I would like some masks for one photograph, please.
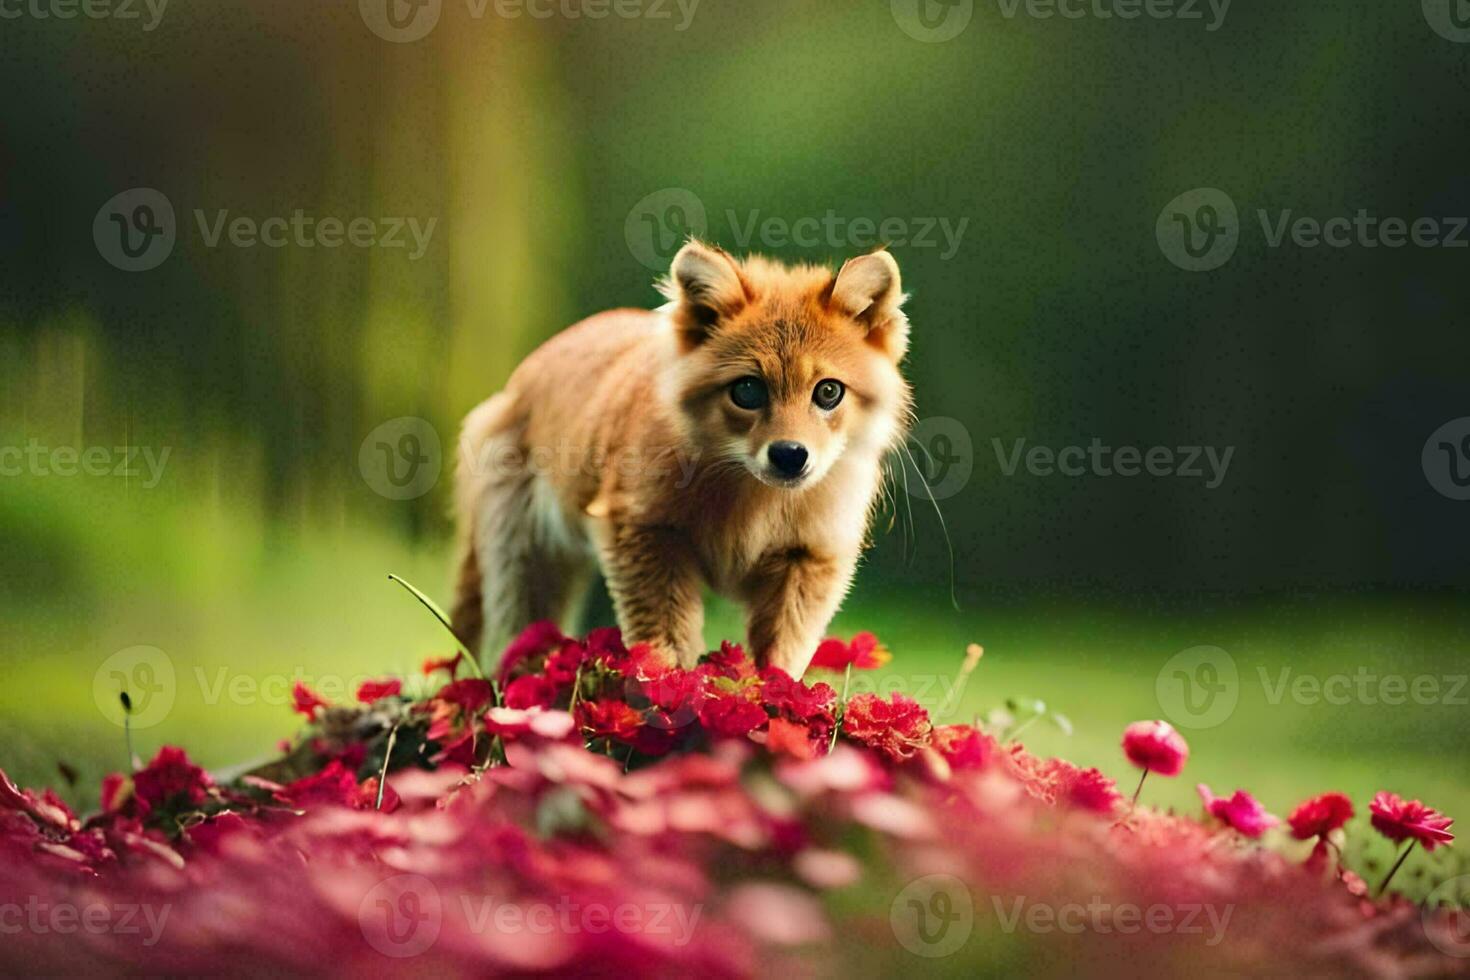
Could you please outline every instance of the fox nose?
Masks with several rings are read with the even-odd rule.
[[[795,477],[801,474],[805,467],[808,459],[808,450],[802,445],[792,441],[778,441],[770,444],[767,451],[768,458],[773,469],[784,477]]]

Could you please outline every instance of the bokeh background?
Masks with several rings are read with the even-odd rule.
[[[5,20],[0,117],[0,447],[0,756],[0,768],[86,801],[98,776],[127,758],[111,701],[116,672],[156,704],[137,751],[175,741],[214,767],[247,761],[293,730],[285,693],[296,676],[338,691],[362,676],[404,672],[446,646],[432,619],[385,578],[391,571],[447,598],[449,474],[457,421],[546,336],[599,308],[656,305],[655,270],[691,230],[734,250],[835,264],[889,232],[911,296],[914,344],[907,368],[925,426],[868,561],[835,630],[875,629],[897,656],[875,680],[917,693],[935,710],[969,640],[988,652],[946,720],[966,720],[1016,697],[1043,698],[1075,731],[1040,721],[1024,741],[1132,781],[1116,742],[1127,721],[1170,716],[1195,746],[1185,778],[1150,789],[1154,801],[1195,808],[1194,780],[1253,790],[1278,813],[1315,791],[1392,789],[1461,815],[1470,809],[1463,755],[1470,731],[1470,507],[1452,483],[1470,459],[1424,453],[1431,433],[1470,414],[1470,230],[1456,247],[1272,246],[1258,216],[1437,218],[1444,237],[1470,209],[1465,161],[1470,50],[1445,3],[1236,3],[1201,20],[1038,17],[1001,3],[646,0],[599,19],[454,0],[397,9],[416,41],[384,19],[382,0],[170,3],[157,21],[22,16]],[[1208,447],[1233,453],[1225,477],[1042,475],[1001,465],[1019,438],[1038,446]],[[210,237],[221,219],[291,217],[416,219],[426,246],[255,246]],[[1206,272],[1181,269],[1166,205],[1198,187],[1219,189],[1237,209],[1229,260]],[[124,271],[110,214],[133,220],[143,187],[172,207],[171,245],[150,269]],[[405,431],[440,443],[403,493],[384,470]],[[1193,726],[1186,680],[1235,704]],[[717,605],[707,639],[740,634],[736,612]],[[67,475],[66,450],[96,450],[92,472]],[[1346,699],[1311,690],[1343,674],[1353,679]],[[914,466],[942,488],[936,514]]]

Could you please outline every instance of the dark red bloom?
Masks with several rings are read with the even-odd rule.
[[[1342,793],[1328,792],[1303,802],[1287,818],[1293,837],[1302,840],[1325,836],[1344,825],[1355,813],[1351,800]]]
[[[147,766],[133,775],[134,793],[139,800],[153,808],[182,805],[199,805],[207,799],[214,782],[203,769],[192,763],[183,749],[165,745]]]
[[[534,707],[551,708],[557,692],[557,687],[547,678],[539,675],[527,674],[512,680],[505,688],[505,706],[514,709],[524,709]]]
[[[467,714],[473,714],[492,702],[494,691],[489,681],[476,678],[468,678],[445,685],[435,696],[435,700],[457,706]]]
[[[788,720],[809,725],[817,721],[832,722],[836,699],[836,691],[827,683],[818,683],[809,687],[800,681],[792,678],[784,670],[774,667],[769,667],[761,671],[762,686],[761,693],[763,702]]]
[[[357,698],[360,703],[371,704],[383,698],[398,695],[402,689],[402,680],[395,678],[389,678],[382,680],[370,680],[362,682],[357,691]]]
[[[1421,844],[1426,851],[1431,851],[1441,844],[1449,844],[1455,838],[1447,831],[1454,821],[1418,800],[1406,801],[1395,794],[1379,791],[1370,805],[1371,821],[1374,828],[1390,840],[1396,843],[1411,839]]]
[[[302,681],[297,681],[293,688],[293,710],[305,716],[309,719],[314,718],[318,709],[328,707],[329,703],[318,695]]]
[[[1182,770],[1189,754],[1188,746],[1184,739],[1167,721],[1140,721],[1129,725],[1125,730],[1122,745],[1128,758],[1134,765],[1163,776],[1177,776]]]
[[[841,671],[850,665],[857,670],[874,669],[884,665],[892,659],[892,655],[871,632],[858,632],[849,643],[837,638],[827,638],[819,645],[811,663],[815,667]]]
[[[291,805],[304,808],[323,805],[343,806],[358,809],[373,809],[376,804],[378,781],[375,776],[359,784],[354,773],[338,761],[334,760],[320,772],[295,781],[285,786],[276,794],[279,799]],[[400,801],[390,784],[384,791],[383,810],[388,813],[395,809]]]
[[[720,650],[709,653],[702,657],[697,670],[706,676],[720,676],[737,680],[747,679],[755,676],[756,670],[754,663],[747,655],[740,644],[726,641],[721,644]]]
[[[842,731],[850,738],[879,751],[895,761],[911,758],[918,749],[928,744],[932,734],[932,725],[925,709],[915,701],[895,691],[888,702],[874,694],[868,693],[856,695],[847,702],[842,721]]]
[[[1246,791],[1237,789],[1231,798],[1217,798],[1206,784],[1198,784],[1197,790],[1203,801],[1207,812],[1249,838],[1258,838],[1268,829],[1280,823],[1279,819],[1265,810],[1264,806]]]
[[[719,695],[706,699],[698,707],[699,720],[707,732],[717,737],[742,737],[767,722],[768,716],[762,707],[737,693]]]
[[[506,647],[500,663],[499,674],[500,680],[503,685],[524,661],[549,654],[562,648],[568,641],[556,624],[549,621],[540,621],[530,625]]]

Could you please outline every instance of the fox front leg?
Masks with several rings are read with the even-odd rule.
[[[775,553],[765,558],[750,577],[745,592],[748,605],[748,638],[758,663],[781,668],[796,679],[802,676],[850,584],[857,558],[823,553],[801,548]]]
[[[625,644],[648,643],[668,662],[690,667],[703,650],[703,605],[701,576],[687,539],[674,529],[631,525],[611,525],[600,543],[601,562]]]

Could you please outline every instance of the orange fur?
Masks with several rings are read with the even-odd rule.
[[[504,390],[470,413],[461,439],[457,506],[463,541],[455,623],[465,640],[500,645],[535,618],[565,619],[580,598],[594,561],[602,567],[627,642],[645,642],[686,664],[702,650],[702,592],[704,585],[747,604],[750,646],[757,657],[800,677],[850,583],[878,494],[882,457],[902,436],[911,394],[897,367],[908,342],[897,266],[885,251],[852,260],[838,273],[812,266],[785,267],[757,257],[739,261],[717,249],[692,241],[676,256],[664,289],[671,303],[659,311],[618,310],[595,315],[548,340],[515,371]],[[807,465],[798,477],[777,471],[772,442],[801,444]],[[769,400],[754,410],[731,399],[734,381],[758,377]],[[814,402],[813,391],[826,378],[841,382],[846,392],[830,411]]]

